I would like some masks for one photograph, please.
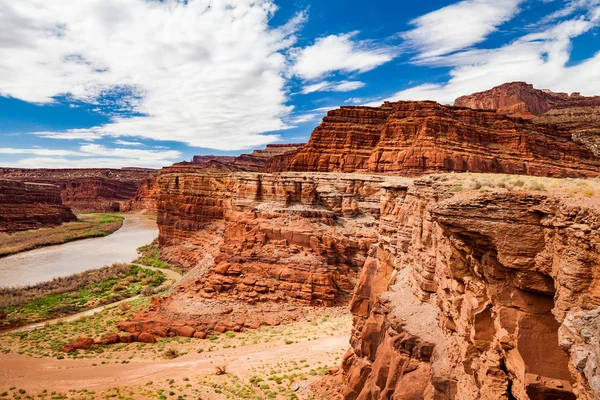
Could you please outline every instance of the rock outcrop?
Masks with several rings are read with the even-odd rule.
[[[0,178],[24,182],[32,182],[52,184],[60,187],[63,204],[75,210],[82,211],[122,211],[126,211],[141,185],[152,175],[156,175],[157,171],[153,170],[134,168],[112,169],[22,169],[0,168]]]
[[[342,363],[345,399],[427,398],[439,399],[596,399],[600,394],[599,375],[598,318],[600,295],[598,284],[600,208],[546,195],[502,192],[452,196],[441,181],[426,178],[407,188],[399,187],[383,196],[380,224],[380,242],[373,247],[363,269],[351,306],[355,318],[350,350]]]
[[[205,164],[218,163],[227,165],[235,168],[240,171],[259,172],[276,172],[285,171],[290,159],[306,144],[302,143],[294,144],[273,144],[267,145],[265,149],[255,150],[249,154],[242,154],[239,156],[215,156],[211,155],[205,156],[194,156],[192,163],[197,164]]]
[[[511,82],[498,86],[486,91],[460,97],[455,101],[454,105],[460,107],[465,107],[473,109],[490,110],[497,110],[499,113],[530,118],[544,114],[552,109],[563,108],[600,107],[600,96],[590,97],[585,97],[577,93],[568,94],[536,89],[530,84],[523,82]]]
[[[153,214],[157,214],[157,200],[159,193],[159,188],[157,182],[157,175],[152,175],[145,180],[139,187],[134,197],[127,203],[120,203],[120,211]]]
[[[9,233],[26,230],[59,225],[63,223],[78,220],[70,208],[62,204],[60,194],[60,189],[55,185],[20,182],[0,179],[0,231]]]
[[[539,90],[530,85],[523,82],[514,82],[501,85],[490,90],[461,97],[455,101],[455,105],[476,109],[495,110],[499,113],[528,118],[539,124],[551,124],[555,125],[566,134],[571,135],[573,140],[590,149],[596,156],[600,158],[600,96],[588,97],[581,96],[578,92],[570,95],[563,93],[555,93],[548,90]]]
[[[288,310],[289,306],[331,306],[347,304],[368,251],[377,240],[374,225],[379,212],[379,193],[383,182],[404,180],[404,178],[367,176],[348,174],[319,174],[301,173],[267,174],[239,172],[219,172],[178,165],[163,171],[158,179],[160,190],[158,205],[159,242],[163,259],[189,270],[187,276],[174,293],[157,301],[151,312],[137,317],[135,323],[120,326],[130,332],[168,333],[176,323],[183,321],[199,333],[215,330],[236,330],[258,326],[262,323],[273,324],[303,316],[301,309]]]
[[[438,172],[485,172],[564,177],[596,176],[600,171],[600,160],[589,148],[574,140],[571,134],[553,125],[537,124],[528,120],[506,116],[492,111],[475,110],[446,106],[428,101],[385,103],[380,107],[343,107],[329,112],[319,127],[314,130],[308,143],[291,161],[288,170],[295,171],[382,173],[415,176]]]

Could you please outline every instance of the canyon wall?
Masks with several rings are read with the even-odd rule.
[[[0,178],[24,182],[32,182],[52,184],[60,187],[63,204],[75,210],[82,211],[122,211],[126,211],[130,206],[130,200],[136,196],[138,190],[151,175],[155,175],[157,171],[153,170],[133,168],[113,169],[24,169],[0,168]]]
[[[339,386],[344,399],[595,399],[600,393],[599,369],[600,261],[600,206],[594,199],[561,197],[550,192],[497,186],[482,190],[458,190],[452,174],[415,179],[376,175],[321,173],[286,173],[272,174],[200,170],[181,165],[165,169],[159,178],[158,220],[162,258],[188,269],[186,277],[170,294],[155,299],[150,309],[118,325],[123,330],[148,339],[174,335],[204,337],[212,332],[236,331],[302,317],[302,307],[343,305],[353,296],[349,306],[354,316],[351,347],[342,362]]]
[[[460,107],[465,107],[473,109],[490,110],[497,110],[499,113],[530,118],[544,114],[552,109],[569,108],[594,107],[600,107],[600,96],[588,97],[582,96],[578,93],[566,94],[568,93],[558,93],[547,90],[534,89],[533,85],[522,82],[509,82],[493,88],[489,90],[460,97],[455,101],[454,105]]]
[[[514,82],[501,85],[490,90],[461,97],[455,101],[455,105],[476,109],[495,110],[499,113],[532,119],[535,123],[545,125],[552,124],[567,135],[571,135],[574,141],[590,149],[596,156],[600,158],[600,96],[585,97],[576,92],[570,95],[563,93],[556,93],[546,90],[539,90],[530,85],[523,82]]]
[[[598,284],[600,208],[597,203],[573,201],[541,194],[497,192],[454,195],[449,193],[447,184],[436,177],[416,181],[408,190],[403,186],[384,192],[381,205],[380,242],[371,249],[351,303],[354,320],[351,348],[343,360],[343,398],[348,399],[596,399],[600,394],[599,334],[600,288]]]
[[[0,179],[0,232],[11,233],[26,230],[59,225],[63,223],[77,220],[72,211],[61,203],[60,189],[54,185],[20,182]]]
[[[189,165],[177,165],[163,170],[159,177],[158,220],[161,258],[188,270],[186,277],[173,293],[157,300],[150,310],[119,326],[126,331],[164,336],[184,322],[188,331],[204,335],[212,330],[235,330],[302,317],[302,306],[344,306],[349,300],[369,249],[377,240],[375,228],[378,215],[381,184],[388,181],[401,182],[404,178],[340,174],[298,173],[268,174],[195,169]]]
[[[306,144],[302,143],[297,143],[293,144],[268,144],[265,149],[255,150],[249,154],[242,154],[238,156],[216,156],[212,155],[202,156],[193,156],[192,164],[203,164],[209,166],[215,163],[224,164],[235,168],[240,171],[261,172],[277,172],[286,170],[289,160]]]
[[[384,103],[381,107],[344,107],[330,112],[313,132],[309,141],[290,162],[287,170],[296,171],[384,173],[415,176],[438,172],[486,172],[560,177],[574,177],[597,176],[600,171],[600,160],[588,147],[573,139],[571,134],[551,124],[538,124],[525,119],[506,116],[495,112],[445,106],[432,102],[411,102]]]

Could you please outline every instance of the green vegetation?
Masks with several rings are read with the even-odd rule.
[[[158,239],[155,239],[152,243],[144,246],[139,247],[137,250],[141,255],[135,260],[132,262],[136,263],[157,268],[168,269],[174,270],[177,272],[181,272],[179,269],[166,262],[162,261],[160,258],[160,250],[158,244]]]
[[[120,264],[115,265],[62,278],[57,278],[52,281],[22,288],[0,288],[0,311],[7,313],[7,318],[1,321],[3,327],[12,327],[73,314],[128,298],[140,294],[146,287],[157,288],[166,280],[162,272],[134,265]]]
[[[0,234],[0,257],[9,255],[41,247],[60,244],[82,239],[106,236],[121,228],[124,218],[115,213],[90,213],[78,215],[79,221],[66,223],[56,227],[25,231],[12,234]]]

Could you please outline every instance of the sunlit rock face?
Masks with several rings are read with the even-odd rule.
[[[432,102],[399,102],[384,104],[380,107],[343,107],[337,110],[330,111],[313,133],[308,143],[290,162],[289,170],[299,171],[385,173],[415,176],[438,172],[485,172],[564,177],[597,176],[600,170],[600,161],[588,147],[573,138],[571,134],[554,125],[538,124],[528,120],[507,116],[497,112],[445,106]]]
[[[475,109],[496,110],[498,113],[531,119],[535,123],[546,125],[551,124],[556,126],[565,134],[571,136],[573,140],[591,150],[596,156],[600,158],[600,96],[588,97],[582,96],[578,93],[557,93],[547,90],[539,90],[530,85],[523,82],[514,82],[501,85],[490,90],[461,97],[455,101],[455,105]]]
[[[70,208],[62,204],[60,188],[54,185],[29,183],[0,179],[0,232],[12,233],[18,231],[55,226],[68,222],[78,220]]]
[[[451,399],[595,399],[600,393],[598,382],[598,315],[600,304],[600,287],[598,283],[600,211],[598,205],[584,206],[550,196],[525,193],[493,193],[464,196],[452,196],[434,179],[417,180],[407,191],[402,188],[383,202],[378,244],[373,247],[363,269],[351,306],[355,318],[350,350],[343,361],[344,399],[422,398]]]

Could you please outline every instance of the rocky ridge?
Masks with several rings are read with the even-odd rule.
[[[0,179],[0,232],[11,233],[26,230],[59,225],[65,222],[76,221],[76,217],[70,209],[62,204],[59,187],[52,185],[13,181]]]
[[[555,93],[548,90],[539,90],[530,85],[523,82],[514,82],[501,85],[490,90],[461,97],[455,101],[455,105],[476,109],[495,110],[499,113],[531,119],[536,123],[545,125],[549,124],[556,125],[559,129],[572,136],[573,140],[589,148],[596,156],[600,158],[600,96],[588,97],[582,96],[578,93]]]
[[[0,178],[5,179],[24,182],[33,182],[57,185],[61,190],[62,204],[78,211],[126,211],[131,207],[130,200],[136,196],[138,190],[151,175],[155,175],[157,171],[153,170],[134,168],[112,169],[26,169],[0,168]]]
[[[507,116],[496,112],[445,106],[430,101],[385,103],[380,107],[344,107],[329,112],[312,134],[308,144],[294,156],[287,169],[293,171],[350,172],[395,174],[407,176],[415,176],[439,172],[486,172],[561,177],[597,176],[600,170],[600,160],[588,147],[573,139],[571,134],[552,124],[538,124],[528,120]]]
[[[305,144],[303,143],[295,144],[268,144],[265,149],[255,150],[249,154],[242,154],[239,156],[216,156],[212,155],[204,156],[193,156],[192,164],[203,164],[208,166],[218,163],[230,166],[236,168],[240,171],[261,172],[277,172],[285,170],[289,161]]]

